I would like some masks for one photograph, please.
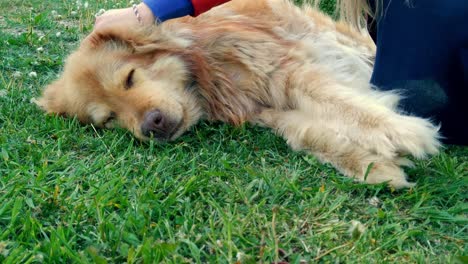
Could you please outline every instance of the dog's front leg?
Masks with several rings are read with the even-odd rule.
[[[340,131],[337,130],[333,120],[326,120],[319,118],[314,118],[314,116],[300,110],[280,111],[269,109],[261,112],[258,116],[257,123],[271,128],[278,134],[283,136],[291,147],[295,150],[303,150],[315,155],[320,161],[330,163],[346,176],[352,177],[360,181],[364,181],[372,184],[386,182],[396,188],[410,187],[414,184],[407,182],[404,171],[399,167],[406,162],[404,159],[386,157],[362,147]]]

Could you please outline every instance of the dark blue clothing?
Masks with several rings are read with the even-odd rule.
[[[404,97],[400,106],[403,110],[415,115],[430,118],[442,124],[442,134],[446,139],[446,143],[451,143],[468,145],[468,0],[410,0],[409,4],[404,0],[383,0],[383,9],[377,20],[376,37],[377,51],[375,64],[371,82],[382,90],[399,89]]]
[[[156,19],[161,22],[174,18],[182,17],[188,15],[194,15],[194,8],[192,2],[189,0],[142,0],[151,10]]]

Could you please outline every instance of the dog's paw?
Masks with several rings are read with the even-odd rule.
[[[396,149],[399,154],[410,154],[417,158],[424,158],[428,155],[437,154],[441,146],[439,132],[439,126],[435,126],[427,120],[421,118],[408,116],[401,116],[397,123],[396,121],[394,127],[388,130],[387,135],[395,145]]]
[[[400,166],[398,161],[394,163],[392,162],[377,162],[372,165],[367,175],[365,175],[364,181],[371,184],[375,184],[387,182],[389,186],[396,188],[394,189],[409,188],[415,186],[415,183],[411,183],[407,181],[405,172],[403,170]]]

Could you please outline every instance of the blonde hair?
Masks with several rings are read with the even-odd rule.
[[[368,0],[336,0],[336,7],[335,11],[339,18],[341,20],[360,30],[367,30],[367,22],[368,18],[375,18],[381,10],[382,0],[375,0],[375,10],[372,10],[369,5]],[[310,0],[317,6],[320,4],[321,0]]]

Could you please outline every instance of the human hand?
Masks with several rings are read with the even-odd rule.
[[[115,9],[104,12],[102,15],[96,17],[94,28],[91,34],[85,38],[84,42],[94,42],[100,37],[98,36],[114,35],[118,34],[121,39],[131,39],[135,30],[143,26],[152,24],[156,20],[150,8],[145,3],[141,3],[136,7],[140,16],[140,22],[135,14],[132,7],[119,9]]]

